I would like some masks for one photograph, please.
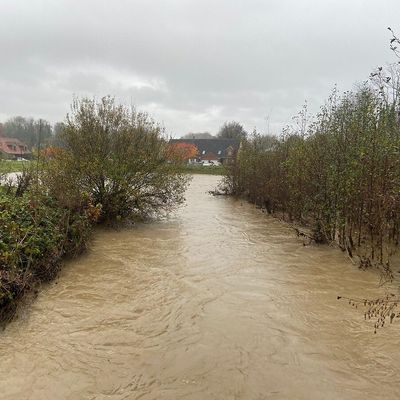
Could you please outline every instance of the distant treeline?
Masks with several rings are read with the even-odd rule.
[[[43,146],[52,142],[54,137],[56,137],[62,128],[63,124],[62,122],[57,123],[52,126],[48,121],[41,119],[28,118],[20,116],[16,116],[9,119],[3,123],[0,123],[0,134],[7,137],[16,138],[24,142],[31,148],[36,147],[39,145]]]
[[[225,122],[220,128],[216,136],[215,136],[208,132],[199,132],[197,133],[191,132],[181,137],[181,139],[222,139],[220,138],[227,139],[243,139],[247,137],[247,133],[243,127],[239,122],[233,121]]]
[[[263,136],[256,133],[243,141],[236,163],[232,166],[227,179],[228,189],[234,194],[244,196],[272,213],[280,213],[284,218],[312,228],[314,238],[319,242],[336,242],[352,257],[357,256],[361,266],[376,265],[388,272],[390,259],[399,243],[400,219],[400,129],[399,120],[400,70],[398,66],[392,66],[385,70],[380,68],[370,76],[370,80],[351,91],[340,94],[335,90],[317,115],[310,122],[305,106],[296,118],[294,126],[285,129],[281,137]]]

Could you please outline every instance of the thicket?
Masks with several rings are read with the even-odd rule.
[[[74,255],[79,253],[85,248],[89,235],[91,226],[96,220],[96,212],[93,212],[93,207],[89,202],[82,209],[73,211],[62,207],[52,198],[44,194],[33,191],[27,191],[21,194],[16,187],[6,191],[4,187],[0,193],[0,321],[4,321],[11,317],[16,308],[17,302],[25,293],[34,288],[37,283],[50,280],[55,276],[59,268],[61,259],[65,255]]]
[[[311,228],[313,238],[318,242],[335,242],[353,258],[357,257],[361,267],[377,266],[391,276],[390,261],[399,244],[400,224],[400,121],[399,117],[400,69],[394,65],[385,70],[380,68],[372,74],[369,80],[351,91],[340,94],[335,89],[316,117],[310,119],[304,106],[291,127],[285,129],[279,138],[255,134],[243,141],[237,159],[228,172],[227,185],[230,193],[246,197],[251,201],[264,208],[270,213],[279,213],[285,219]]]
[[[38,159],[13,183],[7,183],[6,179],[0,177],[0,322],[12,316],[19,298],[39,283],[51,279],[56,275],[63,257],[67,255],[74,255],[86,248],[92,226],[99,222],[113,223],[128,219],[141,219],[167,212],[183,202],[188,176],[181,173],[181,166],[168,160],[168,143],[163,137],[163,130],[148,115],[116,104],[113,98],[106,97],[98,101],[91,99],[75,99],[59,135],[61,147],[52,147],[38,154]]]

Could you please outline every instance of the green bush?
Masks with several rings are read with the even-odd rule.
[[[106,97],[97,102],[90,99],[75,100],[72,107],[72,112],[68,117],[60,136],[63,146],[45,165],[42,181],[49,189],[49,193],[68,208],[80,207],[80,200],[87,197],[101,207],[100,221],[113,221],[125,218],[143,218],[169,210],[183,202],[188,178],[180,172],[179,166],[167,161],[168,146],[162,135],[163,131],[148,115],[115,104],[114,99]]]
[[[82,213],[74,213],[67,209],[59,207],[58,203],[47,195],[28,192],[18,198],[14,193],[0,194],[0,320],[6,319],[15,309],[16,300],[36,283],[52,279],[57,272],[62,258],[65,254],[71,255],[79,252],[84,249],[88,239],[93,216],[92,208],[90,204]]]

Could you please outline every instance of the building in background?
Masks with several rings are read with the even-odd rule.
[[[188,159],[188,163],[191,164],[218,165],[226,165],[232,162],[235,158],[240,145],[240,140],[236,139],[220,139],[217,138],[213,139],[171,139],[169,143],[172,145],[185,144],[190,144],[195,146],[198,150],[195,157]]]
[[[25,159],[31,159],[32,154],[27,145],[23,142],[18,139],[5,137],[0,135],[0,159],[16,160]]]

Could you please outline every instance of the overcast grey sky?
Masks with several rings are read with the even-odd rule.
[[[256,127],[265,133],[267,117],[272,133],[278,133],[307,100],[311,110],[315,112],[324,101],[335,83],[342,90],[350,89],[355,82],[365,80],[373,68],[396,60],[389,49],[390,32],[385,29],[389,26],[400,33],[400,0],[253,0],[0,0],[0,121],[15,115],[42,117],[53,122],[64,119],[73,95],[103,96],[109,94],[128,105],[132,102],[164,124],[168,133],[178,137],[188,132],[209,131],[214,134],[225,120],[241,121],[247,130]]]

